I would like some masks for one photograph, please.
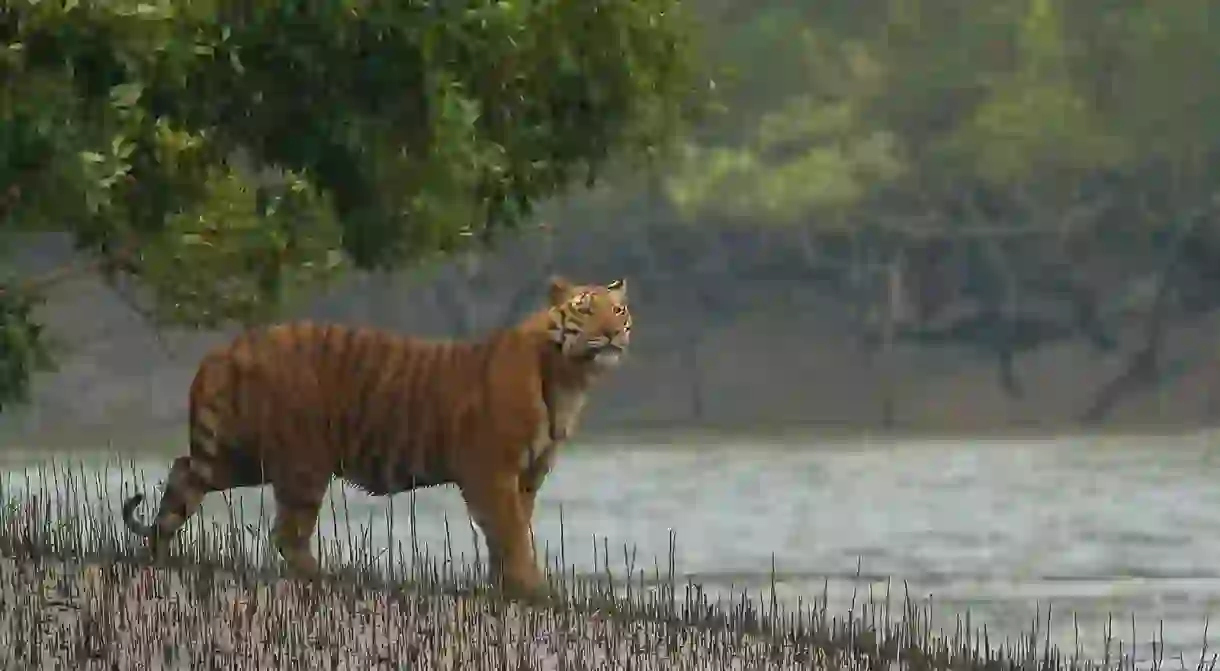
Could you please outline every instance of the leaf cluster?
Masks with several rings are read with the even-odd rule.
[[[820,222],[837,230],[847,218],[858,228],[881,212],[887,216],[935,215],[951,221],[962,198],[996,199],[1011,209],[1016,193],[1057,208],[1104,180],[1117,192],[1142,181],[1141,194],[1178,198],[1189,209],[1214,182],[1215,157],[1220,146],[1220,85],[1203,75],[1209,64],[1220,63],[1220,44],[1207,31],[1216,8],[1212,0],[1192,0],[1161,6],[1091,0],[1063,4],[1047,0],[984,0],[970,3],[924,0],[833,2],[741,4],[731,22],[717,27],[737,72],[722,91],[730,112],[715,133],[690,141],[682,166],[667,182],[678,208],[692,218],[708,215],[781,223]]]
[[[30,378],[34,372],[52,370],[53,366],[50,349],[44,334],[44,326],[38,322],[33,312],[39,299],[27,293],[6,292],[0,294],[0,353],[0,391],[0,412],[14,403],[28,402],[30,395]]]
[[[696,96],[690,27],[677,0],[568,0],[253,2],[229,0],[13,0],[0,7],[0,231],[67,231],[81,252],[100,258],[108,277],[136,277],[157,321],[208,327],[234,320],[246,323],[271,315],[289,292],[323,281],[345,267],[394,268],[483,242],[519,227],[537,203],[581,179],[591,183],[611,160],[650,157],[689,119]]]

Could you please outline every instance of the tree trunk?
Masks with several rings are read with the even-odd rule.
[[[895,344],[897,324],[904,316],[904,296],[903,273],[904,253],[901,247],[892,257],[887,265],[886,278],[886,303],[881,328],[880,358],[882,379],[882,425],[887,429],[892,429],[896,426],[897,402],[897,366]]]

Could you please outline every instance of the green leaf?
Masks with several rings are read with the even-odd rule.
[[[144,89],[143,85],[137,82],[130,82],[117,85],[111,88],[111,96],[112,104],[117,108],[129,108],[134,106],[139,103],[141,97]]]
[[[147,1],[63,4],[9,3],[5,23],[15,30],[7,54],[38,43],[39,59],[5,60],[0,123],[7,129],[0,151],[14,175],[0,177],[0,183],[21,180],[22,198],[4,217],[28,230],[69,231],[83,254],[129,250],[136,259],[125,270],[143,284],[158,322],[202,326],[273,318],[287,298],[348,268],[400,268],[519,229],[537,203],[555,197],[610,160],[638,160],[674,137],[687,121],[699,69],[687,37],[692,29],[679,0],[612,0],[597,3],[499,2],[477,10],[440,3],[427,12],[385,3],[291,3],[291,20],[250,21],[248,9],[231,3],[175,3]],[[28,361],[0,352],[0,363],[18,389],[29,370]],[[15,346],[37,334],[20,326],[4,331]]]

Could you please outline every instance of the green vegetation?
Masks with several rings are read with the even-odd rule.
[[[203,326],[266,318],[288,296],[348,268],[409,268],[530,224],[534,207],[580,183],[601,182],[597,192],[573,199],[571,225],[595,229],[599,258],[683,270],[695,303],[719,304],[723,294],[709,278],[747,272],[800,279],[848,304],[860,341],[882,353],[898,342],[968,345],[994,356],[1003,388],[1021,394],[1016,357],[1049,343],[1082,338],[1099,350],[1132,349],[1130,362],[1081,417],[1099,421],[1125,394],[1165,378],[1164,332],[1175,321],[1198,320],[1220,306],[1220,230],[1214,218],[1220,137],[1220,83],[1206,74],[1220,61],[1213,0],[1161,3],[1028,0],[832,0],[800,3],[732,0],[455,3],[407,2],[391,8],[353,0],[294,9],[237,3],[22,2],[0,11],[4,175],[0,175],[0,207],[7,248],[18,251],[25,232],[66,231],[116,286],[138,287],[138,308],[156,322]],[[8,281],[3,304],[0,401],[23,399],[29,371],[49,362],[22,311],[42,278]],[[660,170],[612,171],[615,158],[646,159]],[[687,123],[704,105],[709,81],[720,113]]]
[[[1129,369],[1103,390],[1083,419],[1101,419],[1122,395],[1164,374],[1159,355],[1164,325],[1174,319],[1197,319],[1220,305],[1220,227],[1216,220],[1220,151],[1220,82],[1207,74],[1220,63],[1220,41],[1215,39],[1216,1],[1190,0],[1170,5],[1094,0],[984,0],[964,4],[937,0],[832,0],[818,3],[729,2],[706,41],[728,46],[714,55],[738,76],[719,79],[728,112],[687,140],[680,163],[664,178],[665,200],[681,219],[726,229],[771,227],[786,244],[803,250],[810,265],[838,278],[838,295],[858,306],[860,338],[882,347],[902,339],[930,345],[947,342],[979,346],[997,356],[1003,386],[1014,395],[1022,390],[1012,362],[1017,354],[1057,340],[1082,336],[1102,351],[1113,347],[1124,327],[1143,332]]]
[[[327,279],[343,268],[396,268],[483,242],[526,222],[535,203],[580,181],[592,184],[612,160],[647,160],[672,136],[696,101],[688,28],[675,0],[448,2],[342,2],[316,3],[14,0],[0,12],[0,246],[19,253],[22,233],[67,232],[91,266],[118,287],[139,286],[134,305],[154,323],[205,327],[264,319],[294,291]],[[30,372],[52,362],[29,308],[40,290],[71,273],[68,269],[45,278],[7,279],[0,287],[0,404],[26,399]]]

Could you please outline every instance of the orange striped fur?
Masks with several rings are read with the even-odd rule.
[[[625,281],[577,286],[557,277],[550,282],[549,305],[510,327],[473,342],[426,340],[370,328],[297,322],[248,331],[204,357],[191,384],[189,400],[189,454],[173,461],[154,522],[145,526],[133,517],[144,496],[138,493],[123,504],[123,520],[129,529],[147,539],[155,555],[198,509],[206,493],[270,483],[277,501],[272,540],[292,571],[313,576],[319,568],[308,547],[329,482],[335,475],[377,496],[444,484],[456,484],[484,536],[495,580],[509,592],[529,595],[542,587],[543,577],[534,558],[530,528],[537,492],[553,463],[557,447],[573,433],[589,389],[600,374],[615,367],[628,347],[631,323]]]

